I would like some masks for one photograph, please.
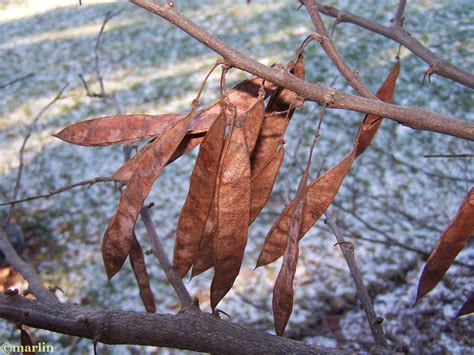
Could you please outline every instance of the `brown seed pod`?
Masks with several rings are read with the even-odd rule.
[[[201,144],[192,175],[190,181],[190,185],[188,194],[180,214],[177,229],[177,233],[174,250],[174,256],[173,265],[180,277],[184,277],[191,267],[199,249],[202,237],[212,204],[214,196],[221,155],[224,143],[224,138],[227,122],[225,114],[223,110],[215,121]]]
[[[223,152],[216,197],[217,209],[217,232],[213,240],[213,258],[215,271],[211,286],[211,306],[213,310],[233,285],[235,279],[239,273],[247,240],[248,224],[250,213],[250,181],[251,177],[250,162],[244,129],[241,120],[237,117],[233,125]]]
[[[307,187],[306,192],[304,212],[303,220],[299,239],[301,239],[327,209],[332,202],[338,191],[345,177],[349,171],[355,159],[359,155],[365,150],[372,140],[377,131],[379,125],[373,123],[381,120],[378,116],[366,115],[360,127],[356,137],[353,150],[342,160],[332,168],[320,176]],[[291,223],[291,217],[296,201],[292,201],[286,208],[274,224],[271,229],[266,238],[257,262],[257,267],[266,265],[276,260],[283,255],[288,241],[288,234]],[[391,101],[400,67],[398,60],[377,93],[381,99]],[[359,141],[363,142],[359,150]]]
[[[156,313],[156,307],[152,290],[150,285],[150,281],[146,266],[143,252],[140,244],[137,239],[135,234],[133,234],[132,244],[130,252],[130,261],[139,289],[140,296],[144,305],[146,312],[152,313]]]
[[[465,197],[454,218],[448,226],[443,232],[439,239],[424,268],[418,285],[417,300],[424,296],[436,286],[441,280],[452,264],[459,253],[466,245],[470,238],[474,233],[474,188],[472,188]]]
[[[122,194],[118,208],[114,216],[111,220],[108,228],[104,236],[102,251],[106,273],[110,279],[119,271],[130,252],[133,239],[133,232],[136,221],[145,200],[152,187],[153,183],[161,173],[166,163],[170,158],[183,138],[190,125],[190,116],[176,123],[165,131],[154,141],[149,146],[143,158],[143,164],[139,165],[129,181],[125,190]]]

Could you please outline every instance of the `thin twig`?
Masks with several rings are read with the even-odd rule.
[[[368,238],[361,236],[352,234],[347,237],[363,240],[370,242],[396,247],[412,252],[421,256],[425,260],[427,260],[431,254],[431,253],[419,248],[415,247],[408,243],[403,243],[399,241],[395,238],[391,236],[387,233],[368,222],[355,212],[351,210],[344,207],[337,202],[333,202],[333,205],[339,209],[351,215],[358,221],[367,228],[383,237],[386,240],[379,240]],[[456,260],[455,259],[454,264],[474,270],[474,264],[469,264]]]
[[[425,158],[473,158],[474,156],[474,154],[472,153],[463,153],[459,154],[428,154],[422,156]]]
[[[46,106],[42,108],[33,120],[32,124],[31,124],[27,133],[24,138],[22,145],[19,152],[19,164],[18,171],[12,197],[11,200],[16,200],[20,191],[21,187],[21,181],[23,173],[24,167],[24,154],[27,143],[33,132],[35,128],[38,121],[41,117],[54,103],[60,99],[68,84],[65,84],[54,98]],[[14,212],[15,205],[14,203],[10,205],[10,209],[8,215],[6,219],[6,223],[9,223],[12,217]]]
[[[115,182],[115,180],[110,177],[99,177],[90,179],[77,182],[57,189],[49,192],[37,195],[27,197],[15,200],[11,200],[6,202],[0,203],[0,206],[2,206],[21,203],[38,199],[47,198],[64,192],[74,188],[79,187],[86,185],[93,185],[97,183],[104,182]]]
[[[351,243],[345,241],[343,234],[339,229],[333,217],[326,211],[325,216],[326,216],[325,223],[327,223],[333,232],[337,240],[349,268],[356,287],[358,296],[367,318],[376,344],[384,348],[388,346],[387,340],[386,340],[382,324],[384,318],[377,316],[361,274],[358,268],[355,258],[353,247]]]
[[[406,4],[406,0],[399,0],[399,2],[393,21],[394,26],[401,28],[402,28],[405,20],[405,16],[404,15]]]
[[[148,208],[146,207],[141,210],[140,215],[148,233],[152,248],[153,253],[157,258],[165,273],[167,278],[174,289],[179,299],[183,309],[192,308],[194,304],[193,300],[183,283],[182,280],[173,268],[160,241],[160,239],[157,233]]]
[[[338,23],[347,22],[366,29],[374,33],[379,34],[400,44],[409,50],[429,65],[433,73],[437,74],[474,90],[474,75],[469,73],[446,60],[435,55],[432,51],[427,48],[418,40],[403,28],[399,26],[389,27],[371,21],[347,11],[343,11],[329,5],[318,3],[317,5],[320,12],[328,16],[336,18]],[[398,8],[400,10],[400,3]]]
[[[30,73],[25,75],[14,79],[4,84],[0,85],[0,89],[3,89],[18,82],[28,79],[37,74],[34,73]]]

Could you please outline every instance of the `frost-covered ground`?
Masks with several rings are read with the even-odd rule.
[[[86,1],[82,8],[73,1],[21,1],[0,1],[0,85],[30,72],[35,76],[0,90],[0,193],[12,193],[22,139],[36,113],[53,98],[64,83],[70,83],[64,97],[41,118],[28,145],[22,195],[34,195],[84,179],[111,174],[122,162],[122,147],[86,148],[65,144],[50,135],[76,121],[115,113],[111,103],[86,97],[78,73],[94,81],[94,43],[102,21],[108,10],[124,10],[107,25],[101,55],[107,91],[115,93],[125,113],[186,112],[205,74],[218,56],[164,21],[129,4]],[[387,120],[370,149],[356,162],[331,208],[355,248],[358,260],[378,313],[385,318],[384,326],[391,343],[407,344],[413,353],[470,353],[474,345],[472,316],[454,320],[454,315],[472,290],[473,268],[454,266],[441,284],[418,304],[414,304],[417,283],[424,262],[423,255],[407,250],[407,246],[429,253],[474,180],[473,159],[426,159],[423,154],[473,152],[474,144],[438,134],[414,131]],[[47,284],[61,286],[63,300],[108,308],[142,310],[133,276],[128,266],[109,283],[104,274],[100,251],[102,235],[120,197],[113,185],[98,184],[91,187],[73,190],[48,199],[18,205],[15,216],[26,232],[28,248],[24,255],[34,262]],[[286,335],[312,343],[364,351],[373,343],[344,260],[322,220],[303,238],[296,282],[295,304]],[[176,1],[177,6],[190,18],[245,53],[265,63],[287,62],[313,27],[304,9],[297,11],[296,1],[222,1]],[[285,164],[268,207],[251,229],[243,269],[234,287],[220,305],[235,321],[272,332],[271,293],[279,265],[252,270],[265,235],[285,203],[285,194],[293,196],[302,170],[287,168],[294,159],[303,167],[319,113],[319,106],[309,103],[295,116],[287,136]],[[427,46],[468,71],[474,72],[473,28],[474,2],[458,0],[447,3],[440,1],[409,1],[405,26]],[[420,85],[426,65],[403,49],[401,71],[394,103],[422,107],[474,122],[473,91],[436,76],[428,86]],[[335,42],[345,58],[375,92],[394,61],[398,44],[345,23],[335,28]],[[171,255],[178,212],[186,194],[195,152],[168,167],[158,181],[148,200],[155,202],[153,217]],[[350,151],[362,114],[331,110],[326,115],[313,163],[313,178],[319,169],[331,167]],[[306,49],[307,81],[321,83],[352,92],[316,43]],[[331,1],[330,3],[388,25],[397,2]],[[153,256],[146,255],[159,312],[176,312],[178,304]],[[34,334],[64,353],[92,351],[92,343],[37,330]],[[193,295],[199,297],[203,309],[208,309],[208,291],[212,271],[186,283]],[[212,76],[204,95],[206,103],[218,95],[218,74]],[[1,322],[0,338],[19,339],[11,326]],[[103,351],[118,353],[137,351],[136,347],[100,347]],[[457,259],[472,265],[473,243]],[[246,76],[233,69],[228,76],[228,86]],[[148,248],[142,224],[138,223],[138,236]],[[334,20],[325,18],[329,27]]]

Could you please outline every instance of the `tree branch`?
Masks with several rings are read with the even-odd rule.
[[[42,108],[33,120],[32,124],[31,124],[27,133],[24,138],[22,145],[19,152],[19,165],[15,185],[13,192],[12,200],[17,199],[21,186],[21,182],[24,166],[24,154],[26,147],[28,141],[38,121],[42,116],[54,103],[60,99],[68,84],[65,84],[60,90],[57,94],[46,106]],[[9,223],[12,217],[14,212],[15,205],[14,203],[10,205],[10,209],[7,217],[5,221]]]
[[[32,294],[42,301],[49,303],[55,303],[59,302],[55,294],[46,288],[41,281],[33,266],[21,259],[10,242],[2,225],[0,228],[0,249],[4,254],[6,259],[11,266],[23,276],[28,283],[28,286]]]
[[[398,24],[400,20],[397,20],[397,16],[402,12],[400,3],[405,2],[401,0],[395,16],[394,26],[390,27],[378,24],[370,21],[362,17],[349,12],[340,10],[335,7],[318,3],[317,5],[320,12],[328,16],[336,18],[337,23],[347,22],[361,27],[395,41],[402,45],[429,65],[431,72],[439,75],[472,89],[474,89],[474,75],[471,74],[455,66],[448,61],[436,55],[415,38]]]
[[[101,182],[117,182],[110,177],[98,177],[96,178],[90,179],[77,182],[57,189],[49,192],[37,195],[27,197],[20,199],[15,200],[11,200],[1,203],[0,202],[0,206],[10,205],[13,204],[17,204],[37,199],[48,198],[55,195],[60,194],[64,192],[74,188],[79,187],[86,185],[92,185]]]
[[[145,225],[152,247],[152,251],[158,260],[164,271],[168,280],[175,291],[180,301],[182,308],[186,308],[193,307],[194,303],[182,280],[173,268],[162,245],[151,217],[148,207],[143,207],[140,214],[142,220]]]
[[[356,262],[352,243],[346,242],[342,233],[339,229],[331,215],[326,212],[326,216],[325,223],[327,223],[333,232],[337,240],[349,268],[357,290],[357,294],[365,313],[376,344],[378,346],[385,348],[389,345],[386,340],[382,324],[383,318],[376,315],[373,305]]]
[[[348,354],[343,351],[312,346],[296,341],[271,335],[265,332],[257,331],[235,323],[221,320],[217,317],[198,311],[183,311],[176,315],[164,314],[155,314],[110,310],[101,310],[86,308],[69,304],[49,304],[36,300],[32,300],[19,296],[10,296],[0,295],[0,317],[5,319],[36,328],[44,329],[59,333],[81,337],[107,344],[128,344],[176,348],[209,353],[224,354],[296,354]]]
[[[399,27],[399,28],[403,27],[404,21],[405,19],[404,14],[406,6],[406,0],[399,0],[399,3],[393,20],[394,26]]]
[[[330,59],[331,59],[338,69],[341,74],[356,91],[362,96],[376,100],[378,100],[375,95],[370,92],[370,91],[360,79],[355,71],[351,70],[340,54],[333,42],[328,32],[320,15],[316,2],[313,0],[302,0],[302,2],[306,8],[315,26],[318,33],[321,37],[319,41]]]
[[[372,114],[388,118],[413,128],[446,134],[469,140],[474,140],[474,124],[465,122],[451,117],[438,114],[422,109],[410,107],[403,107],[374,100],[348,94],[317,84],[310,84],[295,77],[282,68],[274,68],[268,67],[247,57],[195,24],[180,13],[175,7],[168,4],[162,5],[150,0],[128,0],[131,2],[163,18],[181,29],[223,57],[230,66],[246,71],[282,87],[288,88],[304,98],[332,108],[337,108]]]

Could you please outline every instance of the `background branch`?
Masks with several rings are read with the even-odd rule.
[[[320,15],[316,2],[313,0],[302,0],[302,2],[306,8],[315,26],[318,33],[321,37],[319,41],[330,59],[333,61],[340,73],[355,90],[361,95],[365,97],[377,100],[376,96],[370,92],[370,91],[359,78],[357,73],[350,68],[340,54],[333,42],[328,32]]]
[[[429,65],[431,73],[437,74],[474,90],[474,75],[467,72],[462,69],[455,66],[448,61],[436,55],[408,32],[399,25],[396,19],[401,10],[401,5],[399,4],[393,27],[390,27],[375,23],[350,12],[340,10],[335,7],[318,3],[317,5],[320,12],[328,16],[336,18],[337,23],[350,23],[386,37],[395,41],[402,45]]]

